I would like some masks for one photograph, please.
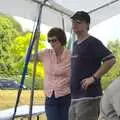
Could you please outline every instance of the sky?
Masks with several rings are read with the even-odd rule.
[[[118,15],[117,15],[106,20],[96,25],[90,29],[89,33],[99,39],[103,42],[103,44],[107,45],[107,44],[109,40],[113,40],[120,39],[120,14]],[[16,20],[20,23],[23,28],[24,31],[28,30],[32,31],[33,30],[34,22],[31,20],[24,19],[19,17],[15,17]],[[47,33],[51,27],[47,26],[42,24],[41,27],[41,32],[45,34],[47,34]]]

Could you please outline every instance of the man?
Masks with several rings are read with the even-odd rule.
[[[120,120],[120,77],[118,78],[111,83],[105,91],[103,96],[101,100],[101,106],[100,104],[101,111],[101,115],[99,116],[101,116],[100,120]]]
[[[78,11],[71,17],[72,21],[72,28],[75,33],[77,36],[77,41],[75,41],[73,47],[73,51],[71,61],[71,93],[72,97],[71,106],[69,112],[69,116],[70,120],[97,120],[99,115],[99,105],[100,99],[102,95],[102,91],[100,82],[100,78],[107,72],[108,72],[115,62],[115,58],[109,50],[96,38],[88,34],[89,27],[90,23],[90,17],[88,13],[83,11]]]

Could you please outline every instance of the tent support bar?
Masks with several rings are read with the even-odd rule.
[[[64,19],[63,14],[61,14],[62,18],[62,27],[65,32],[65,23]]]
[[[68,12],[65,12],[66,10],[65,8],[59,5],[61,8],[64,9],[63,11],[52,6],[48,4],[43,5],[58,12],[61,13],[69,17],[71,17],[71,15],[74,13],[72,11],[67,9]],[[36,2],[37,4],[43,4],[43,2],[37,0],[32,0],[33,2]],[[49,0],[48,0],[49,1]],[[65,11],[64,11],[65,10]]]
[[[90,13],[90,14],[99,10],[106,7],[111,5],[119,1],[120,0],[114,0],[110,2],[103,5],[99,7],[89,11],[88,13]],[[74,13],[72,11],[70,11],[70,14],[67,13],[54,7],[47,4],[45,6],[54,10],[61,13],[66,15],[70,17],[72,12],[72,14]],[[37,0],[33,0],[31,1],[35,2],[39,4],[43,4],[43,2]],[[64,7],[63,9],[65,9]]]
[[[119,1],[120,0],[114,0],[110,2],[103,5],[99,7],[89,11],[88,13],[90,13],[90,14],[97,11],[101,9],[109,6]]]
[[[37,59],[38,55],[37,57],[38,49],[39,40],[40,32],[41,18],[43,7],[46,3],[47,1],[48,0],[44,0],[43,4],[39,4],[39,12],[38,16],[36,29],[34,34],[35,38],[35,56],[36,54],[34,61],[33,69],[32,78],[32,84],[31,91],[30,102],[29,111],[29,115],[28,120],[32,120],[32,114],[33,104],[34,98],[33,100],[34,96],[34,89],[35,83],[36,71],[37,63]]]

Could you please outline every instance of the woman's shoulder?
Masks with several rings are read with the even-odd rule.
[[[54,54],[54,50],[52,49],[45,49],[44,52],[45,56],[50,56]]]
[[[54,51],[51,49],[47,49],[49,48],[45,49],[41,52],[44,52],[46,55],[46,53],[50,53]]]
[[[71,57],[71,51],[65,48],[64,51],[64,55],[63,55],[65,59],[70,59]]]

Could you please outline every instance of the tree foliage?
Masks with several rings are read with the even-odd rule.
[[[19,34],[19,32],[15,29],[13,24],[9,18],[2,16],[0,16],[0,44],[1,42],[0,47],[0,74],[8,74],[10,73],[11,75],[11,69],[12,69],[11,65],[11,61],[12,57],[10,51],[10,47],[14,40]]]
[[[111,50],[113,54],[116,58],[116,63],[113,67],[103,78],[102,82],[103,88],[105,88],[115,79],[119,76],[120,76],[120,67],[119,69],[120,65],[120,41],[118,40],[111,40],[113,41],[109,41],[107,46],[109,50],[110,49]]]
[[[22,29],[19,23],[13,18],[0,13],[0,44],[0,78],[8,78],[9,76],[9,79],[18,80],[18,82],[20,81],[21,77],[21,73],[23,69],[24,59],[25,61],[25,56],[28,46],[29,43],[31,38],[32,33],[28,32],[23,33]],[[43,78],[44,76],[43,67],[41,63],[38,63],[37,67],[35,88],[37,89],[39,88],[43,88]],[[28,70],[26,78],[25,83],[27,87],[31,87],[32,79],[32,71],[33,63],[29,63]],[[44,49],[45,47],[45,42],[46,36],[42,34],[41,35],[39,38],[39,50]],[[34,53],[34,50],[33,51]]]
[[[22,71],[25,58],[25,56],[30,40],[32,35],[31,33],[27,33],[23,36],[20,36],[16,38],[11,47],[11,52],[14,59],[14,61],[13,61],[15,66],[14,67],[16,70],[17,74],[21,74]],[[41,50],[45,48],[45,44],[46,36],[43,34],[41,34],[39,38],[39,42],[38,49]],[[36,72],[37,74],[35,75],[43,77],[44,75],[43,68],[41,63],[38,63],[37,68],[37,72]],[[29,63],[28,70],[28,74],[32,75],[30,74],[32,74],[32,69],[33,63]]]
[[[14,69],[16,73],[14,74],[20,75],[18,78],[17,76],[19,82],[21,80],[21,74],[23,69],[23,65],[25,61],[25,56],[28,46],[29,45],[32,34],[33,33],[28,32],[23,35],[25,36],[18,36],[13,43],[11,47],[11,54],[14,60],[13,62],[14,64]],[[36,72],[36,76],[35,89],[43,89],[43,84],[44,72],[42,64],[39,62],[37,65]],[[32,84],[32,78],[33,64],[31,61],[28,66],[28,70],[25,81],[25,86],[27,86],[27,88],[30,88]],[[38,50],[41,50],[45,48],[45,44],[46,36],[44,34],[40,34],[39,41]],[[33,51],[34,53],[34,48]]]
[[[23,31],[21,25],[12,17],[7,15],[0,12],[0,17],[6,18],[10,20],[9,21],[12,23],[14,30],[15,28],[17,32],[22,33],[23,33]]]

